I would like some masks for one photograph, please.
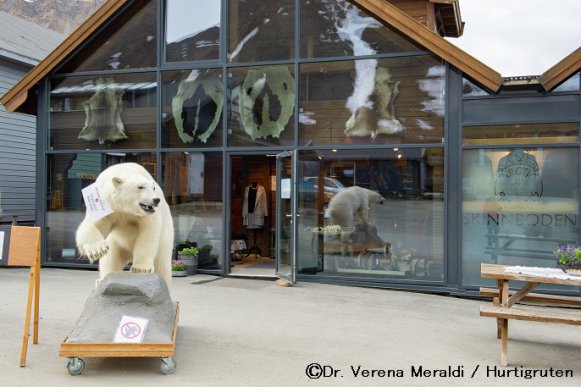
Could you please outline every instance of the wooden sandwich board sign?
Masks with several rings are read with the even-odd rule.
[[[40,270],[40,256],[41,234],[40,227],[12,226],[10,232],[8,260],[8,266],[24,266],[30,268],[28,292],[27,305],[25,319],[23,340],[20,361],[20,367],[24,367],[25,365],[28,344],[30,332],[30,324],[32,304],[34,298],[33,344],[38,344],[39,302]]]

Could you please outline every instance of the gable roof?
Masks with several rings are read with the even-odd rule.
[[[542,74],[539,79],[540,83],[547,91],[552,89],[581,69],[581,46],[566,57]]]
[[[500,74],[460,49],[450,43],[385,0],[350,0],[387,24],[399,31],[413,41],[440,57],[492,91],[496,91],[502,86],[502,78]],[[36,106],[35,93],[38,83],[52,71],[69,55],[91,36],[94,32],[126,4],[131,0],[108,0],[76,30],[18,83],[2,97],[0,101],[8,111],[17,111],[35,114]]]
[[[0,14],[0,57],[32,66],[36,65],[60,43],[65,37],[65,35],[49,29],[40,26],[26,20],[1,11]]]

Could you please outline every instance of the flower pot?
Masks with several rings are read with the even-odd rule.
[[[188,275],[187,271],[172,271],[172,277],[186,277]]]
[[[577,276],[581,276],[581,262],[569,262],[571,263],[563,264],[558,264],[559,268],[560,268],[565,272],[570,275]]]
[[[182,261],[186,267],[187,274],[190,275],[195,275],[197,270],[198,264],[198,256],[186,255],[178,255],[178,259]]]

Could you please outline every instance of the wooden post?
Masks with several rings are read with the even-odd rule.
[[[30,268],[27,304],[25,317],[24,330],[20,363],[20,368],[25,366],[28,344],[30,333],[30,323],[33,300],[34,297],[33,341],[33,344],[38,344],[38,338],[39,306],[40,284],[40,228],[36,227],[12,226],[11,229],[8,263],[9,266],[24,266]]]
[[[500,319],[501,327],[501,359],[500,361],[502,366],[507,366],[508,364],[507,351],[508,353],[508,319]],[[502,280],[502,284],[501,305],[503,307],[508,308],[509,290],[509,281],[505,279],[506,280]]]

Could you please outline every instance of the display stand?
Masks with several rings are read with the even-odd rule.
[[[258,259],[258,255],[262,256],[261,250],[259,246],[257,245],[256,236],[257,238],[256,231],[258,229],[252,229],[253,231],[253,244],[247,251],[247,253],[245,257],[247,257],[253,254],[255,254],[255,258]],[[249,230],[251,229],[246,229]]]
[[[24,330],[20,362],[20,367],[24,367],[26,362],[27,350],[30,333],[30,325],[32,304],[34,300],[33,337],[33,344],[38,344],[39,306],[40,280],[40,244],[41,237],[40,228],[36,227],[12,226],[10,230],[10,239],[8,259],[8,266],[24,266],[30,268],[27,304],[25,317]]]
[[[171,374],[175,371],[176,363],[173,357],[175,349],[177,330],[179,319],[179,302],[176,302],[176,311],[171,342],[113,343],[115,342],[67,342],[68,337],[62,342],[60,347],[59,356],[68,358],[67,368],[69,373],[74,376],[82,373],[85,367],[85,362],[80,357],[97,357],[101,358],[110,357],[161,357],[161,371],[165,374]]]

